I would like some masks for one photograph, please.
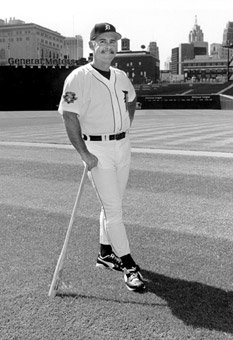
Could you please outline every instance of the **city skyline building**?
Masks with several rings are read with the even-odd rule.
[[[26,23],[20,19],[10,18],[7,22],[7,20],[0,19],[0,65],[41,65],[48,64],[55,65],[60,63],[63,64],[67,64],[65,61],[70,59],[75,61],[78,60],[83,59],[83,40],[81,36],[77,35],[74,37],[66,37],[60,34],[60,33],[33,23]]]
[[[229,22],[231,21],[227,22],[226,27],[223,32],[223,38],[222,45],[228,45],[233,44],[233,22]]]
[[[204,41],[204,34],[201,28],[197,23],[197,14],[195,17],[195,23],[192,29],[189,33],[189,43],[202,42]]]
[[[210,56],[211,56],[217,59],[220,58],[221,58],[222,54],[222,45],[219,43],[212,43],[210,46]]]
[[[130,39],[126,38],[122,38],[121,41],[121,51],[130,51]]]
[[[40,59],[59,60],[57,59],[76,60],[83,59],[82,62],[85,62],[83,56],[83,41],[82,36],[78,35],[74,37],[66,37],[57,32],[33,23],[27,23],[14,17],[7,20],[0,19],[0,65],[9,65],[9,59],[22,60],[26,60],[25,64],[30,65],[34,63],[33,60],[37,60],[36,65],[40,65]],[[227,47],[233,44],[233,21],[228,21],[223,31],[223,44],[216,43],[210,44],[210,53],[208,50],[208,42],[204,42],[204,33],[197,21],[197,16],[195,16],[195,22],[188,35],[188,43],[180,43],[179,46],[172,49],[172,53],[171,62],[166,63],[165,70],[170,70],[173,75],[184,76],[184,66],[186,70],[191,67],[192,59],[197,71],[201,65],[202,69],[211,67],[214,59],[219,59],[218,67],[218,73],[223,67],[223,60],[225,60],[225,70],[228,69],[227,73],[231,72],[230,67],[230,63],[233,57],[233,49]],[[117,53],[117,67],[121,67],[129,76],[133,82],[137,81],[146,83],[151,81],[158,82],[158,69],[160,72],[159,48],[154,40],[148,44],[147,51],[130,51],[130,39],[126,38],[121,38],[121,51]],[[150,72],[146,65],[147,61],[151,66],[154,71]],[[140,70],[135,72],[135,64]],[[213,78],[215,73],[213,71],[210,78]],[[141,45],[142,49],[145,49],[145,45]],[[149,58],[150,55],[154,59]],[[209,56],[209,59],[204,56]],[[132,58],[131,62],[129,58]]]
[[[195,23],[192,30],[190,31],[189,36],[189,43],[194,45],[194,56],[199,55],[208,55],[208,42],[205,42],[204,39],[204,34],[200,26],[200,25],[197,24],[197,14],[195,17]]]
[[[228,61],[228,63],[230,63],[233,57],[233,22],[229,22],[231,21],[227,22],[226,27],[223,32],[223,38],[222,45],[221,56],[222,58],[226,58]]]
[[[0,25],[0,64],[8,64],[10,59],[27,59],[32,60],[48,58],[54,60],[52,59],[56,59],[63,58],[63,53],[64,43],[65,37],[57,32],[33,23],[25,23],[20,20],[10,19],[9,22],[5,21],[4,24]]]
[[[132,82],[134,84],[142,84],[155,83],[159,81],[160,77],[160,62],[157,58],[152,55],[147,51],[122,51],[118,52],[112,63],[112,66],[120,69],[124,71]]]
[[[79,60],[79,59],[83,58],[83,39],[81,35],[77,35],[74,37],[69,37],[65,38],[64,43],[64,57],[68,58],[69,59]]]
[[[172,61],[171,59],[172,66],[171,70],[173,75],[177,75],[181,77],[184,73],[184,65],[187,69],[187,64],[189,67],[189,63],[186,63],[187,60],[195,60],[196,57],[202,56],[204,57],[209,55],[208,50],[208,42],[204,42],[204,34],[200,26],[197,22],[197,16],[195,16],[195,22],[193,27],[188,36],[188,43],[182,43],[176,48],[172,49]]]
[[[165,62],[164,65],[164,70],[167,71],[171,71],[171,66],[172,68],[171,61],[171,57],[168,57]]]
[[[231,47],[233,44],[233,22],[228,22],[223,32],[223,43],[212,43],[210,46],[210,55],[197,55],[192,59],[189,60],[187,59],[183,61],[184,79],[186,80],[195,79],[195,81],[205,81],[209,82],[214,81],[228,81],[232,78],[231,75],[231,63],[233,56],[233,50]]]
[[[157,42],[153,41],[151,42],[150,42],[148,47],[147,50],[151,55],[158,59],[159,59],[159,49],[157,45]]]

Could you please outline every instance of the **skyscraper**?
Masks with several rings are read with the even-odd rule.
[[[221,44],[225,45],[228,45],[233,44],[233,22],[228,22],[225,29],[224,28],[223,37],[223,43]]]
[[[192,30],[190,31],[189,36],[189,43],[194,45],[194,55],[207,55],[208,53],[208,42],[205,42],[204,39],[204,34],[201,28],[197,23],[197,16],[195,16],[195,23]]]
[[[223,34],[222,53],[222,57],[227,59],[227,76],[229,80],[230,78],[231,68],[229,67],[232,62],[233,56],[233,47],[232,49],[233,43],[233,22],[227,22],[226,27],[224,30]]]
[[[83,40],[82,36],[78,35],[74,36],[76,37],[69,37],[65,38],[64,43],[64,53],[69,59],[73,59],[78,60],[82,58],[83,58]]]
[[[195,23],[192,30],[190,31],[189,36],[189,43],[199,42],[203,42],[204,40],[204,36],[203,31],[202,31],[200,26],[197,23],[197,16],[195,16]]]
[[[159,49],[156,42],[150,42],[148,48],[148,50],[150,53],[152,55],[158,59],[159,59]]]
[[[208,55],[208,42],[204,42],[204,35],[200,27],[197,23],[197,16],[195,16],[195,23],[192,30],[189,33],[189,43],[181,43],[178,48],[176,48],[172,49],[172,74],[175,74],[182,75],[184,71],[183,68],[183,62],[186,60],[191,60],[195,58],[197,56],[204,55]]]

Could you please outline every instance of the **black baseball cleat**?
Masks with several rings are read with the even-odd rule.
[[[99,253],[97,260],[96,267],[105,268],[112,269],[110,270],[123,271],[124,269],[123,264],[120,258],[113,253],[113,252],[109,255],[104,256],[106,257],[102,257]]]
[[[124,279],[127,289],[129,289],[131,291],[139,292],[144,290],[145,288],[145,284],[144,284],[142,275],[141,275],[139,266],[138,266],[128,269],[124,268]]]

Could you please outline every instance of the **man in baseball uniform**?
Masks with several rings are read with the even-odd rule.
[[[96,266],[118,270],[124,272],[124,279],[127,289],[135,291],[139,291],[145,288],[142,276],[139,267],[132,258],[122,215],[122,201],[129,174],[131,152],[130,148],[129,129],[133,121],[136,104],[136,96],[134,88],[126,75],[123,71],[111,67],[111,63],[117,52],[117,43],[121,36],[116,30],[114,26],[108,23],[101,23],[95,25],[91,32],[89,46],[93,53],[93,62],[78,68],[71,72],[65,81],[63,92],[58,111],[62,114],[69,139],[88,167],[89,175],[102,206],[100,216],[100,252],[98,256]]]

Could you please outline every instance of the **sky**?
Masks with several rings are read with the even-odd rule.
[[[20,19],[28,23],[34,23],[58,32],[62,35],[68,37],[79,35],[83,36],[84,48],[84,57],[87,58],[90,52],[88,45],[89,38],[91,30],[96,23],[108,22],[114,25],[123,38],[130,38],[130,49],[134,51],[141,50],[142,45],[148,46],[151,41],[156,41],[159,48],[160,62],[160,68],[164,70],[164,63],[171,54],[171,49],[179,46],[180,43],[188,43],[188,36],[195,23],[195,16],[197,16],[197,22],[200,26],[204,34],[204,40],[210,44],[215,43],[222,43],[223,33],[225,27],[228,21],[233,21],[233,0],[131,0],[71,0],[67,1],[63,0],[12,0],[10,1],[5,1],[1,4],[0,19],[4,20],[13,17]]]

